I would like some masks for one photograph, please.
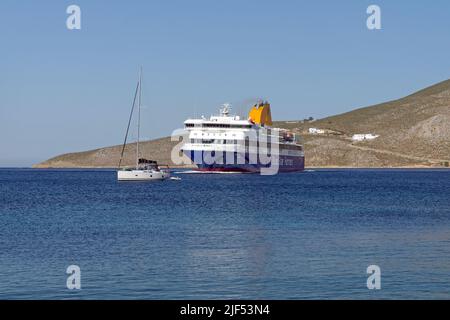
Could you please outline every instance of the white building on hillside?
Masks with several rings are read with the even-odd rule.
[[[316,128],[309,128],[309,130],[308,130],[310,134],[324,134],[325,132],[325,130]]]
[[[379,135],[375,135],[370,133],[371,134],[355,134],[352,136],[352,140],[354,141],[358,141],[373,140],[380,136]]]

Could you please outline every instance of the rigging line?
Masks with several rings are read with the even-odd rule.
[[[136,169],[138,169],[139,165],[140,151],[139,147],[140,139],[140,128],[141,108],[141,101],[142,81],[142,67],[140,68],[139,77],[139,87],[138,106],[138,117],[137,130],[138,128],[137,137],[137,146],[136,151],[137,155],[136,160]]]
[[[136,87],[135,93],[131,110],[130,114],[127,128],[121,153],[121,155],[118,166],[118,169],[120,169],[126,144],[130,126],[134,109],[138,92],[138,90],[140,85],[139,81]]]

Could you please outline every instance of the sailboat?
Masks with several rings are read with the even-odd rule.
[[[140,151],[139,147],[140,141],[141,96],[142,78],[142,67],[139,73],[139,79],[136,88],[125,137],[118,166],[117,177],[119,181],[145,181],[164,180],[170,178],[170,174],[169,170],[164,170],[159,167],[156,161],[144,159],[140,157]],[[137,103],[137,130],[136,153],[136,163],[135,168],[121,168],[121,166],[130,126],[134,111],[136,108],[136,101]]]

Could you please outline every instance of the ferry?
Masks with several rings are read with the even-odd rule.
[[[231,105],[227,104],[222,105],[219,114],[212,116],[208,119],[204,117],[186,120],[184,124],[188,140],[182,145],[182,152],[191,159],[199,171],[214,172],[229,172],[262,173],[274,168],[273,174],[280,172],[286,172],[303,171],[305,159],[303,147],[299,136],[289,130],[281,128],[273,128],[270,105],[267,101],[260,101],[251,108],[247,119],[241,119],[240,115],[230,115]]]

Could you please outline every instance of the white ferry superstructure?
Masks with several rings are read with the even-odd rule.
[[[224,104],[220,110],[220,114],[207,119],[203,117],[195,119],[189,119],[184,122],[185,128],[188,132],[188,140],[182,147],[183,153],[190,158],[200,171],[237,172],[261,172],[262,168],[269,168],[275,164],[279,172],[303,171],[305,160],[303,147],[297,135],[285,129],[277,128],[272,128],[270,105],[268,102],[257,102],[250,111],[248,119],[242,119],[238,116],[230,114],[230,104]]]

